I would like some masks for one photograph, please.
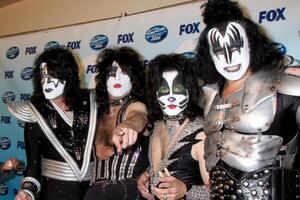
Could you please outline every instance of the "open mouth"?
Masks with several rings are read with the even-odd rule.
[[[225,71],[230,72],[234,72],[238,71],[241,67],[241,64],[237,64],[237,65],[225,67],[225,69],[224,67]]]
[[[121,84],[114,84],[113,87],[116,88],[121,88]]]
[[[54,90],[50,88],[46,88],[44,91],[48,93]]]
[[[178,106],[172,104],[167,107],[170,109],[174,109]]]

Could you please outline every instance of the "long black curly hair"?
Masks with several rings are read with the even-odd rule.
[[[78,96],[81,90],[80,86],[79,73],[78,75],[79,68],[73,55],[71,51],[63,47],[57,47],[59,48],[50,49],[45,51],[37,57],[34,63],[33,90],[34,89],[31,99],[32,101],[37,102],[46,101],[43,91],[41,83],[41,63],[46,63],[48,72],[52,77],[62,80],[67,81],[64,89],[63,96],[65,103],[68,107],[69,110],[72,110],[79,105]]]
[[[141,102],[145,102],[145,71],[142,56],[136,51],[133,48],[124,46],[125,47],[113,48],[108,48],[102,51],[97,58],[97,62],[96,66],[99,72],[96,77],[96,100],[99,106],[98,113],[100,117],[109,112],[109,100],[108,96],[106,80],[108,74],[111,70],[112,65],[113,61],[116,61],[122,69],[130,78],[132,85],[132,87],[130,95],[135,99]]]
[[[250,49],[250,62],[249,66],[252,70],[253,73],[263,68],[270,69],[274,68],[279,67],[282,62],[282,55],[276,51],[271,42],[256,23],[251,20],[243,15],[242,11],[238,3],[227,0],[208,0],[208,2],[202,6],[203,10],[203,20],[206,25],[205,29],[201,33],[198,44],[197,49],[197,55],[198,65],[196,69],[198,76],[206,82],[204,83],[213,83],[221,80],[225,81],[225,78],[217,72],[213,61],[209,52],[209,46],[207,36],[209,30],[215,27],[218,28],[223,28],[227,26],[229,22],[233,21],[238,23],[242,25],[246,32],[249,41]]]
[[[183,55],[179,54],[162,54],[157,56],[149,62],[148,67],[149,68],[147,80],[147,103],[149,115],[149,120],[152,125],[155,121],[163,119],[163,112],[160,107],[157,99],[156,94],[163,80],[162,73],[168,71],[177,70],[182,77],[183,84],[188,91],[189,97],[189,101],[186,109],[187,117],[192,119],[197,116],[201,116],[203,112],[197,103],[198,99],[199,89],[196,76],[193,69],[194,62]]]

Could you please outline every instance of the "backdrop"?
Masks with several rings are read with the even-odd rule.
[[[94,88],[94,77],[96,73],[95,64],[95,60],[98,53],[106,47],[126,45],[134,47],[137,50],[144,56],[146,62],[161,53],[169,53],[173,52],[184,53],[188,56],[192,56],[200,33],[204,27],[200,12],[200,7],[202,3],[198,2],[124,17],[102,21],[38,32],[0,39],[0,144],[0,163],[11,157],[15,157],[23,161],[22,165],[16,174],[12,173],[4,180],[0,184],[0,199],[7,200],[12,200],[18,189],[20,181],[26,168],[26,158],[24,150],[23,133],[23,123],[12,116],[8,111],[5,104],[8,100],[17,101],[23,101],[28,99],[32,91],[32,64],[37,55],[48,48],[52,48],[58,45],[64,45],[73,50],[81,67],[80,71],[83,87]],[[265,28],[266,32],[272,39],[276,47],[283,54],[288,54],[300,59],[300,13],[298,10],[300,6],[300,1],[296,0],[273,0],[269,1],[253,0],[239,0],[244,7],[251,18]]]

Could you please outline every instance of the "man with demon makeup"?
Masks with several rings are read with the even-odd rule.
[[[130,200],[139,199],[136,179],[145,169],[148,165],[147,153],[148,143],[148,134],[146,127],[148,120],[146,107],[144,103],[145,99],[144,91],[145,83],[145,78],[143,65],[143,61],[138,53],[129,47],[122,47],[113,49],[106,49],[99,54],[97,66],[99,73],[96,77],[96,96],[99,107],[95,144],[96,149],[95,154],[96,159],[92,179],[92,186],[88,191],[84,199],[88,200],[105,199],[109,200],[116,199]]]
[[[281,199],[288,200],[300,198],[299,183],[300,185],[299,155],[298,151],[299,147],[300,103],[300,81],[299,77],[284,73],[283,58],[273,47],[270,41],[259,29],[257,25],[248,18],[244,17],[237,3],[226,0],[209,0],[205,7],[203,15],[204,21],[207,25],[201,34],[198,45],[199,67],[199,74],[208,85],[204,86],[205,102],[205,117],[204,130],[207,136],[205,143],[205,154],[206,166],[210,173],[211,193],[213,199]]]
[[[148,171],[144,172],[139,179],[138,186],[141,193],[146,199],[159,199],[164,200],[187,199],[209,199],[209,194],[208,189],[203,185],[208,183],[208,175],[205,168],[205,163],[203,158],[204,148],[204,142],[203,121],[199,114],[203,113],[197,104],[198,90],[196,78],[193,72],[191,62],[182,55],[172,54],[170,55],[160,55],[150,61],[149,65],[148,82],[148,103],[150,122],[155,125],[150,139],[149,152],[150,167]]]
[[[90,161],[93,142],[96,127],[97,109],[94,93],[81,89],[78,74],[78,66],[72,54],[69,50],[60,47],[48,50],[42,53],[35,62],[34,77],[33,81],[34,91],[30,101],[14,104],[10,104],[9,109],[18,118],[25,121],[25,140],[27,160],[27,172],[21,184],[21,188],[14,200],[32,200],[36,199],[51,200],[81,200],[88,186],[92,169]]]

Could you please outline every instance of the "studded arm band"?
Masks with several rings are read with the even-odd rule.
[[[187,185],[187,191],[184,197],[184,199],[189,200],[198,200],[200,199],[205,200],[209,200],[210,198],[210,192],[208,188],[203,185]]]
[[[32,177],[26,177],[22,180],[21,185],[21,189],[29,195],[31,196],[32,200],[34,200],[36,195],[40,192],[41,186],[38,180]]]

